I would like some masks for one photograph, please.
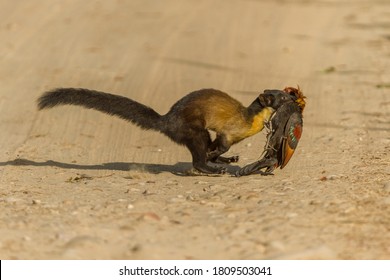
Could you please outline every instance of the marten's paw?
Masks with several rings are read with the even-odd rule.
[[[212,162],[219,163],[224,163],[226,164],[235,163],[239,161],[239,156],[235,156],[227,157],[220,156],[214,161]]]

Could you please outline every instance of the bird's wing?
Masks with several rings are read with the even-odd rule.
[[[284,136],[282,142],[282,149],[279,160],[280,167],[281,169],[285,167],[291,158],[296,148],[301,137],[302,133],[303,126],[302,115],[299,111],[295,111],[297,112],[292,113],[289,118],[286,124],[284,131]]]

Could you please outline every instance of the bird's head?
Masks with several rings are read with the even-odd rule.
[[[302,113],[305,107],[306,103],[305,101],[306,97],[307,96],[304,96],[298,85],[297,88],[290,87],[286,87],[283,91],[294,97],[295,100],[294,100],[300,108]]]

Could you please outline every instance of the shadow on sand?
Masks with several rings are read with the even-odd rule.
[[[50,160],[39,162],[21,158],[13,160],[4,162],[0,162],[0,166],[24,166],[47,167],[56,167],[64,169],[92,170],[100,170],[123,171],[140,171],[154,174],[158,174],[164,172],[169,172],[176,175],[180,176],[197,175],[205,175],[203,174],[198,174],[194,171],[192,167],[192,163],[188,162],[179,162],[173,165],[156,164],[152,164],[128,162],[114,162],[91,165],[86,165],[71,163],[66,163]],[[227,166],[228,170],[228,173],[233,174],[240,167],[236,166]]]

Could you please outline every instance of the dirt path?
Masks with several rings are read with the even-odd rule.
[[[43,0],[39,1],[1,1],[0,18],[0,147],[0,259],[77,259],[81,258],[150,259],[390,259],[390,5],[389,1],[337,1],[329,0],[307,1],[204,0],[132,1],[62,1]],[[224,90],[247,105],[263,89],[298,85],[308,97],[303,137],[296,153],[286,168],[269,177],[251,176],[237,179],[228,175],[220,177],[188,177],[176,175],[192,166],[189,152],[156,132],[145,132],[123,121],[95,112],[72,107],[65,107],[37,113],[35,100],[43,91],[56,87],[84,87],[121,94],[136,99],[165,114],[172,103],[190,91],[207,87]],[[234,146],[229,153],[241,155],[240,167],[260,157],[265,137],[262,133]]]

